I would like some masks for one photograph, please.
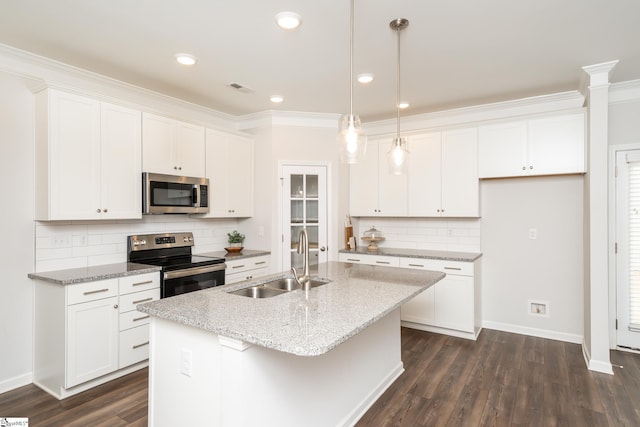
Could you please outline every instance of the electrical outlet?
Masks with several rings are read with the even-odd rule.
[[[53,236],[51,239],[51,246],[54,248],[60,248],[71,247],[72,236],[68,235],[60,235],[58,236]]]
[[[181,374],[186,376],[191,377],[192,373],[192,354],[191,350],[187,349],[181,349],[181,361],[180,370]]]
[[[530,228],[529,231],[529,239],[534,240],[538,239],[537,238],[537,229],[535,228]]]

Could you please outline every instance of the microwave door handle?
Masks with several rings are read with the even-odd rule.
[[[192,189],[192,203],[194,207],[197,207],[198,205],[198,187],[196,186],[195,185]]]

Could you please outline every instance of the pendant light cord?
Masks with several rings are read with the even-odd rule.
[[[397,110],[397,137],[398,145],[400,142],[400,34],[401,28],[399,25],[396,31],[397,31],[397,104],[396,102]]]
[[[354,34],[354,13],[355,5],[354,7],[355,0],[351,0],[350,11],[350,50],[349,57],[350,55],[349,70],[350,96],[350,116],[353,116],[353,56]]]

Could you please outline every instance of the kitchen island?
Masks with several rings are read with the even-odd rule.
[[[386,389],[403,371],[400,347],[400,306],[444,277],[443,273],[331,262],[318,266],[317,277],[330,282],[307,291],[297,290],[267,298],[254,299],[229,292],[285,276],[281,274],[246,282],[185,294],[139,306],[138,310],[151,315],[149,386],[149,426],[188,425],[229,426],[277,425],[306,426],[353,425]]]

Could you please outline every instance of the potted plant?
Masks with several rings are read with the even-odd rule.
[[[241,234],[236,230],[232,231],[234,232],[228,233],[227,232],[228,238],[229,247],[225,248],[228,252],[240,252],[243,248],[243,243],[246,235]]]

